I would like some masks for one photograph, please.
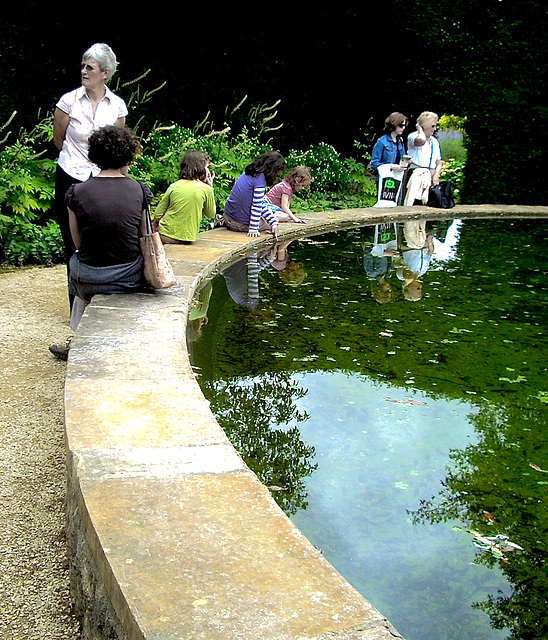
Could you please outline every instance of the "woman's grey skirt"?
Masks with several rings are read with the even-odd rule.
[[[143,259],[141,254],[134,262],[103,267],[95,267],[80,262],[77,251],[72,257],[69,264],[69,292],[85,301],[89,302],[95,294],[105,294],[130,293],[142,290],[144,285],[143,266]]]

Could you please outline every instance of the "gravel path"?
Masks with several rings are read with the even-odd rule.
[[[47,348],[53,342],[64,342],[69,335],[65,269],[62,264],[51,268],[28,268],[0,273],[0,306],[2,375],[0,383],[0,640],[77,640],[80,636],[77,622],[71,608],[65,538],[65,456],[63,414],[63,389],[66,363],[52,357]]]

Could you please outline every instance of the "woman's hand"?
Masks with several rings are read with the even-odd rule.
[[[423,146],[426,142],[426,135],[424,131],[424,130],[420,124],[416,124],[417,135],[413,142],[414,147]]]
[[[432,184],[434,185],[438,185],[440,181],[440,176],[443,166],[442,160],[438,160],[436,164],[435,170],[432,176]]]
[[[206,184],[212,187],[213,186],[213,182],[215,175],[215,173],[210,171],[208,166],[207,168],[206,166],[206,175],[204,181]]]

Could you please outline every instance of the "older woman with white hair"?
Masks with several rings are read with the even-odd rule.
[[[64,244],[67,266],[75,250],[70,232],[68,213],[64,198],[70,185],[85,181],[98,173],[99,169],[88,159],[88,139],[92,132],[106,125],[125,126],[125,121],[128,111],[125,102],[108,88],[107,84],[115,72],[118,64],[115,54],[107,44],[95,43],[83,54],[81,66],[81,86],[61,97],[57,103],[54,114],[53,135],[54,144],[60,151],[57,165],[55,187],[55,206]],[[72,306],[72,296],[68,297]]]
[[[436,185],[439,184],[439,179],[442,168],[441,148],[438,139],[434,136],[439,118],[437,114],[429,111],[424,111],[418,117],[416,123],[416,131],[408,135],[408,153],[411,157],[411,168],[426,168],[430,170],[432,184]]]

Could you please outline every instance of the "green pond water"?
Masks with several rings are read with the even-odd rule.
[[[407,640],[539,639],[548,637],[548,510],[547,270],[548,220],[452,220],[358,228],[302,239],[246,257],[225,269],[196,294],[187,335],[194,370],[213,411],[235,446],[295,524],[353,586],[388,618]]]

